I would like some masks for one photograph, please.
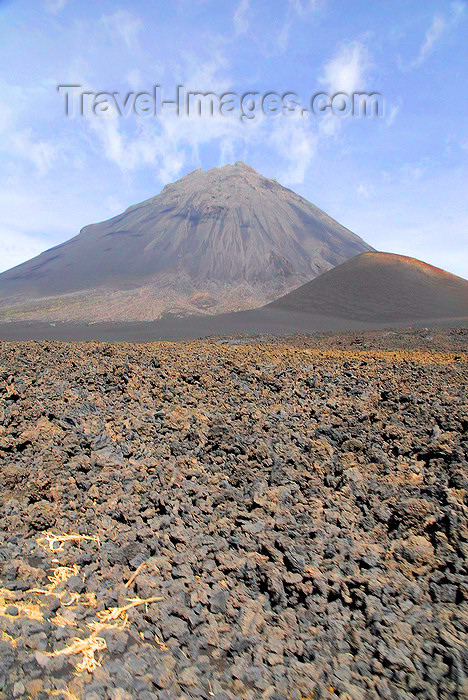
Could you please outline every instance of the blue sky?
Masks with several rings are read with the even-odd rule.
[[[107,219],[133,204],[157,194],[164,185],[199,167],[205,169],[241,160],[301,194],[378,249],[413,256],[468,278],[468,244],[466,206],[466,53],[465,42],[468,8],[465,0],[369,0],[234,0],[222,3],[206,0],[175,0],[171,2],[83,0],[0,0],[0,270],[7,269],[70,237],[87,224]],[[384,99],[385,115],[377,118],[281,114],[244,121],[234,116],[197,117],[177,116],[171,111],[159,116],[66,117],[59,84],[78,84],[92,92],[151,92],[155,84],[161,85],[166,99],[172,99],[178,83],[188,90],[211,92],[297,93],[305,104],[316,92],[380,92]]]

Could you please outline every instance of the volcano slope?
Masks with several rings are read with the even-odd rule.
[[[305,699],[466,698],[467,570],[467,329],[386,333],[379,331],[274,340],[243,338],[175,344],[0,343],[0,411],[1,493],[0,685],[5,698],[169,699],[178,698]]]
[[[223,334],[269,334],[280,335],[288,333],[351,330],[394,327],[467,324],[468,320],[468,281],[416,259],[394,254],[374,252],[361,254],[327,272],[277,300],[259,309],[213,316],[183,318],[169,317],[153,322],[99,323],[88,324],[35,322],[31,321],[0,323],[0,338],[7,340],[83,340],[120,341],[185,340]]]
[[[264,177],[241,161],[232,165],[193,172],[164,188],[160,194],[133,206],[110,220],[85,227],[77,236],[0,275],[0,319],[5,320],[119,321],[154,320],[167,314],[188,315],[214,314],[258,307],[288,292],[334,266],[373,248],[305,199],[271,179]]]
[[[308,313],[331,319],[344,318],[350,321],[364,321],[368,323],[415,323],[422,319],[445,321],[456,318],[468,318],[468,281],[455,275],[414,258],[385,252],[366,252],[336,267],[268,305],[267,309],[283,310]]]

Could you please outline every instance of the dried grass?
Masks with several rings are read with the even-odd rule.
[[[85,671],[91,673],[102,663],[96,654],[107,648],[106,640],[98,634],[105,630],[125,629],[129,624],[127,612],[136,607],[163,600],[160,595],[144,599],[138,597],[129,599],[126,605],[119,607],[112,607],[95,613],[98,619],[85,623],[91,634],[83,638],[75,636],[65,648],[52,652],[44,652],[50,656],[55,657],[60,655],[81,656],[82,660],[75,664],[75,673],[79,674]],[[59,560],[54,560],[58,565],[48,577],[49,584],[44,588],[33,588],[24,593],[29,594],[53,595],[60,599],[62,606],[72,606],[78,602],[95,609],[99,602],[95,592],[79,593],[56,589],[74,576],[80,576],[79,565],[61,566]],[[85,535],[44,533],[37,541],[40,546],[53,552],[63,551],[64,542],[87,540],[93,541],[100,545],[99,537]],[[40,605],[30,602],[17,601],[14,594],[7,589],[0,589],[0,614],[5,614],[7,600],[12,601],[20,613],[37,620],[44,620]],[[67,618],[58,612],[51,621],[57,627],[71,626],[80,629],[76,621]],[[77,700],[76,696],[67,689],[50,692],[55,696],[63,695],[69,700]],[[125,585],[128,589],[146,564],[144,561],[135,571]],[[16,646],[16,641],[6,633],[2,631],[2,638],[9,642],[12,646]],[[155,642],[163,649],[169,648],[155,636]],[[65,595],[69,596],[69,601],[64,601]]]
[[[161,650],[168,650],[169,648],[169,646],[167,645],[158,638],[156,634],[154,636],[154,640]]]
[[[93,620],[94,621],[87,622],[87,627],[92,630],[93,633],[98,634],[105,630],[114,630],[118,629],[123,630],[128,627],[128,618],[124,618],[120,623],[106,623]]]
[[[9,599],[14,600],[15,595],[11,590],[4,588],[0,588],[0,599]]]
[[[129,588],[142,570],[146,565],[146,562],[142,562],[137,568],[132,575],[125,585],[126,588]]]
[[[6,632],[0,629],[0,633],[3,640],[9,643],[15,648],[16,648],[17,644],[17,640],[16,640],[10,635]]]
[[[43,589],[35,588],[27,591],[29,593],[36,593],[46,595],[53,595],[61,600],[61,605],[68,607],[72,606],[78,603],[80,599],[80,593],[72,592],[65,590],[57,592],[54,588],[51,587]],[[65,595],[69,595],[71,599],[67,602],[65,602],[61,599],[63,599]]]
[[[57,690],[47,691],[51,697],[58,697],[63,696],[67,700],[81,700],[67,688],[62,690]]]
[[[63,551],[63,543],[70,541],[79,541],[86,540],[95,542],[100,546],[100,541],[99,537],[95,536],[81,535],[77,533],[74,533],[58,535],[53,533],[44,533],[37,541],[38,545],[45,549],[48,549],[53,552]],[[59,543],[58,547],[53,546],[58,542]]]
[[[75,669],[77,674],[86,671],[91,674],[102,663],[95,657],[95,653],[103,650],[107,648],[107,644],[104,638],[92,635],[84,639],[78,638],[73,638],[70,645],[58,651],[49,654],[55,657],[61,655],[72,655],[83,654],[83,661],[76,665]]]
[[[80,570],[77,564],[74,564],[73,567],[60,566],[56,568],[53,572],[52,576],[49,576],[48,579],[52,584],[51,589],[52,590],[61,583],[66,581],[72,577],[78,575]]]
[[[91,592],[86,592],[82,595],[85,599],[85,601],[82,601],[82,604],[88,607],[92,607],[93,608],[97,607],[98,603],[97,597],[95,593]]]
[[[131,609],[140,605],[148,605],[149,603],[163,600],[162,596],[156,596],[145,599],[136,598],[131,600],[128,604],[122,607],[114,607],[101,611],[97,612],[97,616],[102,623],[106,623],[114,620],[118,620],[120,616],[127,620],[126,612]]]
[[[59,613],[56,613],[56,614],[51,620],[52,623],[58,627],[68,627],[66,626],[74,627],[78,627],[76,621],[67,619]]]
[[[43,621],[43,615],[40,606],[29,600],[25,601],[17,601],[10,590],[2,588],[0,590],[0,615],[11,617],[11,616],[6,615],[6,610],[9,605],[14,605],[18,610],[19,615],[23,615],[33,620],[39,621]],[[8,604],[5,603],[9,600]]]

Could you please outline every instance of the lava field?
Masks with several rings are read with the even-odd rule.
[[[216,338],[184,343],[127,344],[38,342],[0,343],[0,691],[4,698],[113,700],[232,699],[354,700],[468,697],[467,619],[468,501],[467,438],[467,328],[292,336]]]

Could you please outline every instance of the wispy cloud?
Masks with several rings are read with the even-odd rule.
[[[288,0],[289,5],[292,10],[298,15],[302,17],[315,12],[322,8],[325,4],[326,0]]]
[[[275,40],[275,52],[284,53],[288,47],[291,34],[295,23],[299,20],[302,22],[307,19],[313,18],[317,12],[325,7],[327,0],[288,0],[283,21],[279,25]]]
[[[144,89],[144,82],[143,78],[139,69],[135,68],[129,70],[126,76],[126,80],[133,91],[139,91]]]
[[[340,44],[334,54],[324,65],[319,78],[319,82],[330,96],[342,93],[350,95],[365,89],[370,71],[373,66],[369,51],[362,41],[354,40]],[[317,131],[317,150],[328,141],[338,138],[345,126],[345,120],[331,113],[320,118]]]
[[[279,30],[276,41],[277,43],[277,48],[281,54],[287,49],[290,37],[292,25],[291,17],[287,15],[283,24]]]
[[[250,9],[250,0],[241,0],[237,6],[233,16],[234,28],[236,36],[246,34],[249,29],[250,25],[249,13]]]
[[[342,127],[342,121],[332,115],[317,122],[306,116],[283,117],[272,120],[258,115],[254,122],[244,123],[237,119],[221,116],[205,118],[193,118],[167,113],[155,120],[143,119],[128,121],[111,114],[106,117],[92,119],[84,125],[95,142],[96,151],[102,151],[105,158],[123,173],[132,173],[150,167],[157,171],[157,179],[164,183],[176,178],[185,167],[200,159],[199,153],[205,146],[218,147],[221,163],[239,156],[239,151],[265,147],[276,153],[283,164],[280,177],[287,184],[303,183],[313,159],[331,138],[335,138]],[[323,68],[322,82],[330,92],[350,91],[363,86],[370,61],[367,49],[362,42],[354,41],[340,46]],[[212,90],[221,92],[229,89],[232,84],[229,73],[230,67],[223,54],[219,52],[212,55],[210,60],[198,61],[189,53],[181,54],[178,70],[186,76],[186,89],[199,89],[209,85]]]
[[[422,159],[416,163],[412,163],[408,162],[403,164],[401,168],[401,176],[403,181],[410,183],[416,180],[420,180],[427,171],[428,169],[429,163],[427,159]]]
[[[10,134],[9,143],[9,151],[25,160],[30,161],[41,175],[49,171],[57,157],[57,146],[43,139],[34,140],[31,129],[21,131],[14,132]]]
[[[444,32],[447,26],[447,21],[441,16],[435,16],[431,26],[426,33],[424,41],[416,58],[411,64],[412,67],[419,67],[432,53],[436,44]]]
[[[304,182],[307,170],[317,152],[318,136],[312,129],[310,125],[310,119],[299,117],[291,117],[280,122],[277,122],[271,132],[270,143],[282,158],[285,165],[280,180],[286,184],[296,184]]]
[[[396,104],[391,107],[390,112],[386,118],[383,125],[384,127],[388,128],[392,126],[396,120],[401,108],[401,104]]]
[[[50,14],[56,15],[62,11],[66,4],[67,4],[68,0],[46,0],[43,4],[44,9]]]
[[[129,129],[119,117],[113,116],[90,120],[90,126],[98,140],[97,148],[103,152],[108,161],[118,167],[122,173],[136,172],[149,167],[153,168],[156,179],[163,185],[177,178],[184,167],[198,160],[200,148],[208,144],[231,144],[230,150],[234,151],[234,143],[242,142],[243,137],[249,138],[251,130],[238,120],[234,122],[222,116],[195,118],[168,113],[157,120],[139,120],[135,129]]]
[[[143,24],[139,17],[126,10],[119,10],[109,15],[104,15],[100,20],[106,28],[110,36],[118,41],[122,39],[129,51],[135,51],[140,49],[139,38],[139,34],[143,28]]]
[[[227,91],[232,85],[232,80],[229,70],[230,68],[229,63],[223,53],[219,50],[213,49],[208,56],[206,54],[200,61],[200,55],[190,51],[181,53],[178,69],[179,73],[184,76],[184,84],[187,89],[206,91],[208,90],[220,92]]]
[[[440,15],[434,16],[432,23],[428,30],[426,31],[425,38],[421,46],[417,57],[410,63],[410,67],[413,68],[421,66],[433,52],[436,46],[448,29],[458,23],[464,12],[465,7],[463,2],[455,2],[451,4],[451,15],[447,18]]]
[[[253,148],[265,148],[278,155],[278,162],[282,163],[280,177],[282,182],[292,185],[304,182],[309,167],[319,147],[330,136],[321,131],[310,117],[292,116],[272,120],[259,114],[253,122],[245,123],[239,119],[219,115],[203,118],[180,116],[169,112],[155,120],[139,120],[134,129],[129,129],[126,122],[114,115],[90,120],[89,126],[97,139],[96,150],[103,151],[105,158],[123,173],[136,173],[145,168],[152,168],[157,179],[163,184],[175,180],[184,168],[200,161],[200,151],[207,146],[219,148],[219,165],[241,158],[243,152],[248,153]]]
[[[362,182],[356,187],[356,194],[360,197],[367,199],[370,197],[370,189],[368,185]]]

